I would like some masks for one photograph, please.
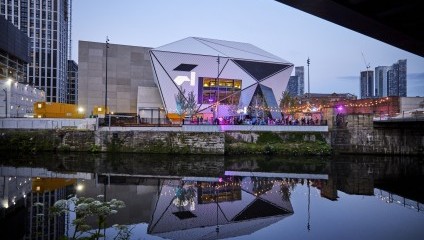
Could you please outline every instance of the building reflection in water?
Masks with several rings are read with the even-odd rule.
[[[212,239],[239,236],[249,234],[283,219],[294,212],[290,201],[288,184],[287,180],[268,178],[233,176],[227,176],[207,181],[196,178],[164,181],[160,188],[147,233],[170,239]]]
[[[121,162],[108,169],[108,163],[95,159],[97,169],[86,172],[78,165],[79,160],[64,162],[68,169],[55,169],[55,165],[31,167],[23,166],[16,167],[9,163],[0,167],[0,224],[2,232],[6,231],[14,234],[11,239],[55,239],[67,233],[73,216],[64,216],[57,218],[48,218],[48,210],[55,202],[78,192],[79,196],[92,197],[102,194],[108,199],[116,198],[124,201],[128,207],[122,209],[105,225],[108,229],[115,223],[130,225],[148,223],[147,234],[170,239],[214,239],[239,236],[253,233],[294,214],[290,196],[296,185],[306,185],[308,191],[305,221],[305,228],[310,230],[312,225],[310,213],[314,206],[310,200],[310,189],[317,189],[321,197],[334,201],[339,200],[338,192],[342,191],[348,194],[373,195],[389,204],[397,204],[415,211],[423,211],[423,191],[415,191],[424,173],[420,162],[397,159],[365,159],[328,161],[318,166],[304,165],[294,166],[280,162],[279,167],[290,166],[290,173],[272,172],[259,168],[263,163],[253,161],[224,166],[220,159],[206,175],[189,169],[204,167],[204,161],[190,161],[178,160],[166,165],[155,164],[153,171],[148,163],[138,160],[131,161],[131,167],[125,167]],[[178,171],[184,171],[189,177],[173,174],[173,166],[181,166]],[[128,168],[131,174],[125,173]],[[249,170],[250,162],[253,167]]]

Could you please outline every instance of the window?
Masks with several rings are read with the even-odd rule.
[[[212,104],[220,101],[221,104],[236,105],[238,104],[240,96],[240,92],[242,85],[242,80],[228,79],[204,78],[200,78],[199,95],[202,98],[199,98],[199,103],[208,104]]]

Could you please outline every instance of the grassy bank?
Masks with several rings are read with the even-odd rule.
[[[232,136],[228,135],[225,136],[225,155],[232,155],[285,155],[300,156],[313,155],[318,156],[329,155],[332,153],[331,146],[318,134],[309,134],[307,138],[304,133],[284,133],[263,132],[259,133],[256,141],[247,142],[241,139],[237,139]]]

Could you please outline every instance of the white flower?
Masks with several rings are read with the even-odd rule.
[[[63,209],[67,207],[67,201],[62,199],[54,203],[54,207],[58,208],[62,208]]]
[[[89,205],[86,203],[82,203],[78,205],[77,204],[76,209],[78,211],[83,211],[88,209]]]

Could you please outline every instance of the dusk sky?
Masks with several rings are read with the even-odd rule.
[[[200,37],[250,43],[284,59],[298,66],[305,66],[305,93],[307,89],[307,72],[306,61],[309,56],[311,60],[310,71],[310,88],[312,93],[351,93],[359,96],[359,73],[366,69],[362,52],[373,71],[376,66],[389,66],[401,59],[407,59],[407,96],[424,96],[424,58],[392,46],[290,7],[272,0],[153,0],[74,0],[72,12],[72,58],[78,62],[78,40],[104,42],[108,35],[111,43],[155,48],[188,37]]]

